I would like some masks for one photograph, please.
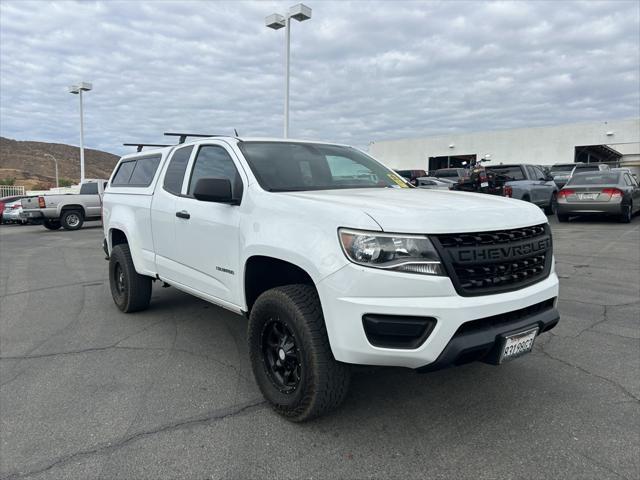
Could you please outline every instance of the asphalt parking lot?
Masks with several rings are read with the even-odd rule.
[[[0,226],[0,478],[156,479],[161,478],[422,478],[550,478],[611,479],[640,478],[640,217],[628,225],[604,220],[589,220],[560,224],[552,219],[558,273],[561,279],[560,325],[537,339],[533,353],[499,368],[479,363],[423,375],[404,369],[360,368],[354,372],[350,393],[342,408],[330,416],[302,425],[288,423],[269,409],[253,381],[245,345],[245,319],[173,289],[155,286],[150,310],[127,316],[117,311],[109,292],[106,263],[100,247],[102,232],[97,223],[76,232],[48,231],[41,227]]]

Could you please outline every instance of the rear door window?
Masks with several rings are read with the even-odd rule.
[[[143,157],[135,158],[123,161],[120,165],[110,184],[113,186],[146,187],[150,185],[160,162],[161,155],[151,155]],[[98,193],[96,184],[96,191],[93,193]]]
[[[175,151],[170,161],[165,174],[163,188],[170,193],[177,195],[181,195],[182,186],[187,166],[193,149],[193,144],[191,146],[180,148]]]
[[[146,187],[150,185],[154,177],[160,161],[160,154],[147,157],[139,158],[136,160],[136,164],[129,181],[129,186],[135,186]]]
[[[635,186],[635,184],[632,179],[630,175],[626,173],[625,172],[624,177],[625,183],[629,186]]]
[[[95,181],[90,183],[86,183],[82,185],[80,190],[80,194],[97,194],[98,192],[98,185]]]
[[[132,172],[135,167],[135,160],[129,160],[121,163],[111,183],[112,186],[124,186],[128,185],[130,177]]]
[[[535,180],[539,180],[543,181],[546,179],[546,175],[544,173],[540,168],[536,167],[532,167],[533,173],[534,171],[534,175],[533,179]]]

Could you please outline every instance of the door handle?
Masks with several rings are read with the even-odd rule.
[[[175,213],[176,217],[182,218],[184,219],[188,219],[190,218],[190,214],[185,210],[183,210]]]

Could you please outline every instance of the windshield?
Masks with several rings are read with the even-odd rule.
[[[566,185],[597,185],[614,184],[618,184],[619,178],[619,173],[578,173],[573,176]]]
[[[550,168],[550,172],[552,173],[563,172],[571,172],[575,166],[575,164],[566,164],[564,165],[554,165]]]
[[[367,155],[351,147],[305,143],[285,142],[249,142],[238,143],[239,147],[262,188],[272,192],[362,188],[410,188],[408,184],[397,174],[388,169]]]

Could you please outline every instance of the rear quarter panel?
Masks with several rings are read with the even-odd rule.
[[[151,226],[151,202],[152,196],[148,194],[117,193],[107,192],[104,197],[103,214],[104,233],[108,243],[109,253],[113,248],[113,230],[120,230],[126,235],[136,271],[141,274],[155,276],[156,271]]]

